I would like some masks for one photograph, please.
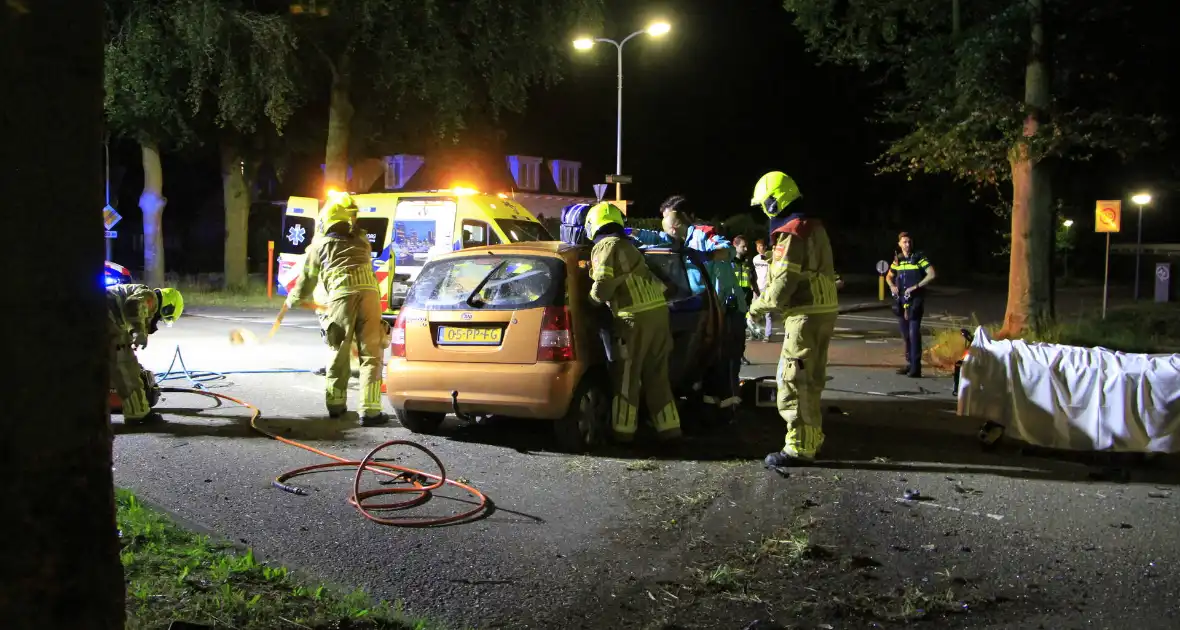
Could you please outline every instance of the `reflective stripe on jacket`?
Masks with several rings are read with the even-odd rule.
[[[372,253],[367,234],[363,229],[357,228],[347,235],[339,235],[335,233],[317,234],[306,250],[304,266],[290,294],[289,303],[310,301],[316,287],[321,281],[330,301],[349,295],[366,291],[379,292],[378,283],[372,267]]]
[[[777,311],[785,315],[833,313],[839,310],[837,297],[832,249],[826,230],[821,221],[800,216],[789,220],[771,234],[773,242],[773,254],[766,286],[750,311],[755,314]]]
[[[625,317],[666,306],[665,286],[650,270],[643,255],[632,241],[624,237],[613,235],[599,240],[592,249],[590,276],[593,282],[590,293],[591,299],[599,303],[608,303],[615,316]]]
[[[154,290],[143,284],[122,284],[107,287],[108,316],[112,324],[123,331],[144,336],[148,334],[151,323],[158,309],[157,298]]]
[[[899,292],[904,292],[907,288],[917,286],[925,277],[930,264],[923,252],[913,251],[910,256],[903,256],[899,253],[895,257],[890,267],[894,274],[894,281],[898,288]],[[918,292],[924,292],[924,287],[916,290]]]

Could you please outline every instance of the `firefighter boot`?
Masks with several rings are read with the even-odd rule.
[[[383,425],[389,422],[389,416],[383,412],[379,412],[372,415],[363,415],[361,418],[361,424],[366,427]]]

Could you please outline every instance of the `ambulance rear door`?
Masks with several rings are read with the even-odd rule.
[[[452,197],[404,197],[399,200],[395,211],[393,231],[390,240],[390,256],[395,262],[395,274],[408,276],[411,283],[415,280],[428,260],[439,253],[452,251],[457,209],[456,199]]]
[[[311,198],[294,196],[289,198],[283,219],[282,236],[279,240],[276,280],[278,295],[286,295],[294,285],[301,270],[305,251],[315,232],[315,222],[320,206],[319,200]]]

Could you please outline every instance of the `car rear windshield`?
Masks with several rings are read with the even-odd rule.
[[[308,246],[315,231],[315,221],[313,217],[290,215],[285,215],[283,222],[283,230],[279,245],[280,254],[303,255]]]
[[[405,298],[405,306],[427,310],[514,310],[556,305],[564,294],[565,271],[563,262],[557,259],[531,256],[504,256],[482,255],[434,261],[425,266]]]
[[[541,223],[516,219],[497,219],[496,223],[508,238],[508,242],[543,241],[550,241],[555,240],[547,231]]]

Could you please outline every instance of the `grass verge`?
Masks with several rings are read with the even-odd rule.
[[[1180,353],[1180,305],[1151,303],[1109,309],[1104,320],[1100,313],[1090,313],[1061,320],[1044,329],[1026,332],[1021,338],[1027,341],[1086,347],[1102,347],[1117,351],[1136,353]],[[966,350],[966,343],[958,329],[935,330],[934,341],[927,353],[927,360],[936,367],[950,369]],[[984,326],[992,336],[999,331],[1000,325]],[[969,328],[973,329],[980,324],[973,322]]]
[[[267,286],[265,281],[253,279],[242,289],[224,289],[218,284],[202,280],[189,278],[178,281],[175,286],[184,296],[186,307],[193,306],[237,307],[242,308],[281,308],[284,298],[276,294],[273,298],[267,298]]]
[[[285,568],[258,563],[251,550],[239,554],[231,547],[180,528],[164,515],[145,506],[126,490],[116,490],[117,518],[122,538],[121,556],[127,587],[126,609],[128,630],[165,628],[175,620],[221,628],[283,630],[430,630],[440,626],[403,616],[399,607],[372,600],[360,590],[345,595],[325,586],[304,583]]]

